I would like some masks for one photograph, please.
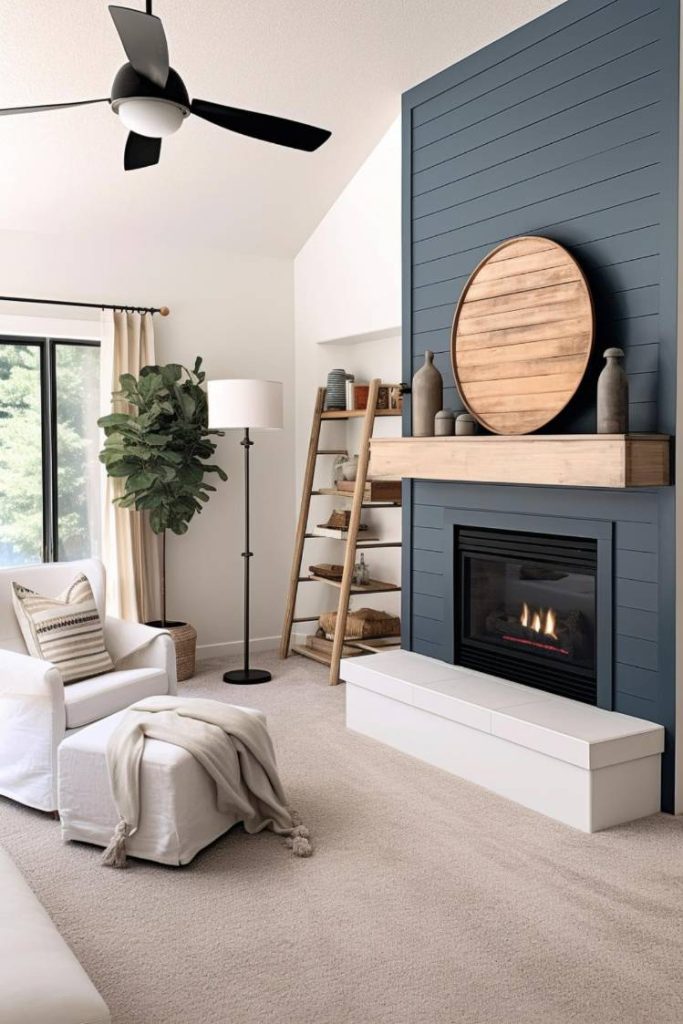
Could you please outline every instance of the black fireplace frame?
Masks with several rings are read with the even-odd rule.
[[[530,514],[496,513],[480,511],[447,510],[444,519],[444,554],[452,568],[453,585],[446,597],[447,613],[452,624],[449,657],[452,664],[459,664],[459,653],[456,648],[458,631],[456,617],[461,614],[455,598],[460,589],[458,558],[457,532],[460,527],[465,527],[568,537],[589,538],[595,540],[597,548],[596,587],[596,672],[597,707],[613,711],[613,630],[614,616],[613,551],[614,539],[612,522]]]

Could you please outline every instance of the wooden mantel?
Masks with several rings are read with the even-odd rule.
[[[665,486],[671,483],[670,456],[670,439],[667,435],[644,434],[610,435],[489,435],[485,436],[372,438],[369,477],[413,478],[431,480],[583,487],[627,488]]]

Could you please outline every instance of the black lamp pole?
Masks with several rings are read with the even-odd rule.
[[[223,675],[223,682],[242,685],[262,683],[272,680],[272,676],[268,671],[250,668],[249,661],[250,591],[250,559],[254,556],[250,549],[250,449],[254,444],[249,435],[249,428],[245,428],[243,440],[240,442],[244,449],[244,477],[245,499],[244,513],[245,525],[245,548],[242,554],[244,561],[244,664],[243,669],[228,671]]]

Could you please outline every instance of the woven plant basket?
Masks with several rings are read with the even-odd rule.
[[[160,620],[147,623],[148,625],[167,630],[173,640],[176,654],[177,678],[179,682],[192,678],[195,673],[196,647],[197,633],[194,627],[188,623],[167,620],[165,627]]]

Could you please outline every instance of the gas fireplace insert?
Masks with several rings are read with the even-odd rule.
[[[596,665],[596,590],[597,544],[595,539],[459,527],[456,532],[456,662],[469,667],[593,705],[597,704]]]

